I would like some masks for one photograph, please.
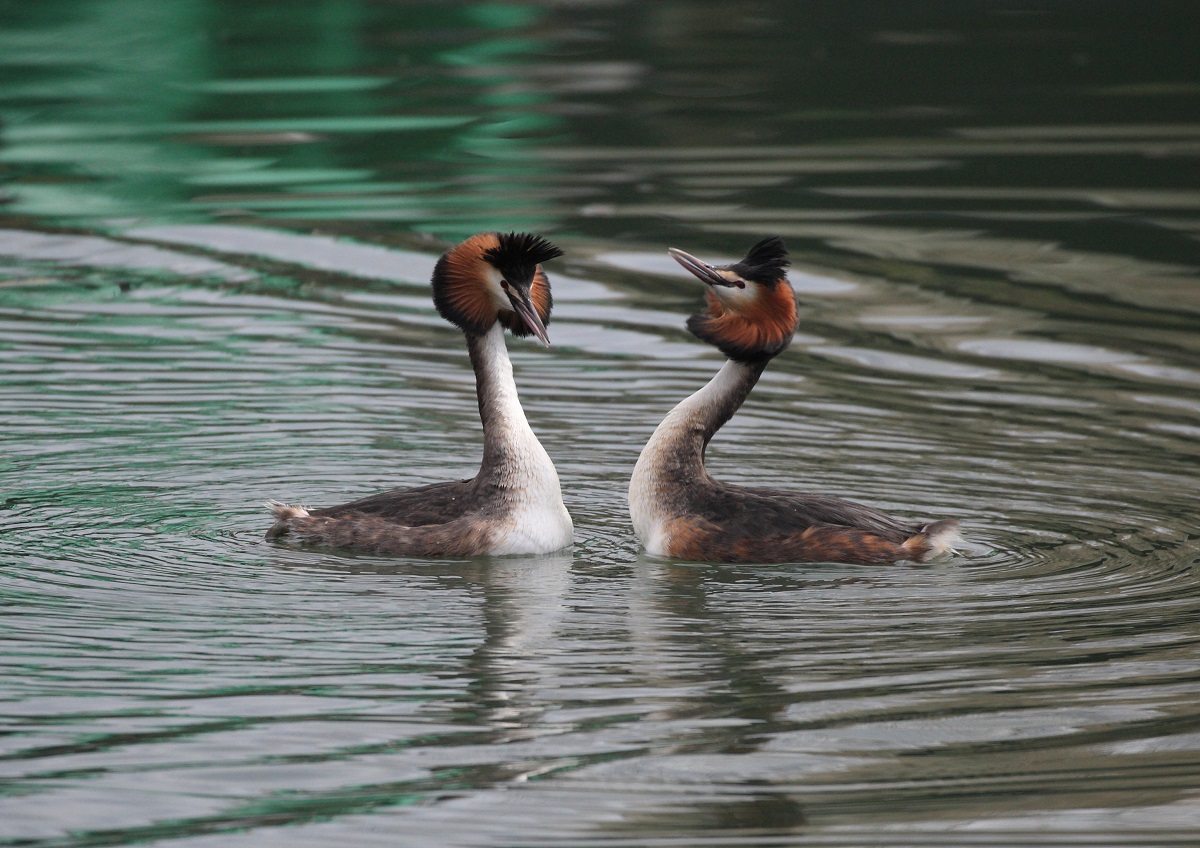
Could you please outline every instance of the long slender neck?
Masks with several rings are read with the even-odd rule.
[[[552,466],[548,457],[531,429],[519,399],[501,325],[497,323],[481,336],[467,334],[468,351],[476,378],[479,409],[484,433],[484,450],[480,477],[507,486],[521,485],[523,476],[531,464]]]
[[[736,413],[760,378],[768,361],[747,364],[729,360],[704,387],[678,404],[664,419],[647,444],[638,463],[639,469],[644,462],[653,465],[659,474],[667,473],[678,474],[681,479],[693,480],[702,472],[705,448],[717,431]]]

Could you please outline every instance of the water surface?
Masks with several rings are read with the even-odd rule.
[[[1200,196],[1195,189],[1200,88],[1184,4],[1068,4],[1032,13],[994,4],[921,7],[688,3],[582,5],[177,3],[52,1],[8,10],[0,39],[0,416],[0,583],[5,649],[0,659],[0,844],[29,846],[172,845],[1191,845],[1200,837],[1200,553],[1196,507],[1200,493]],[[646,557],[633,538],[623,493],[638,451],[667,409],[714,374],[721,359],[682,327],[701,294],[664,247],[730,260],[768,232],[791,245],[801,330],[708,453],[722,480],[837,493],[917,518],[961,517],[970,543],[962,556],[925,566],[710,566]],[[573,550],[546,556],[432,563],[268,546],[266,497],[320,504],[474,473],[480,450],[476,400],[462,338],[432,311],[427,276],[445,244],[482,228],[535,228],[568,250],[551,268],[556,304],[549,351],[516,339],[509,345],[527,414],[557,465],[577,530]]]

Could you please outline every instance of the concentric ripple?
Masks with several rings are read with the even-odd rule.
[[[668,407],[706,381],[720,361],[682,332],[683,313],[698,298],[692,281],[663,264],[634,284],[603,248],[556,280],[554,350],[510,344],[527,413],[557,463],[577,529],[574,551],[541,557],[462,562],[405,561],[272,546],[262,541],[267,497],[317,504],[473,473],[480,447],[471,373],[457,333],[438,321],[426,299],[427,253],[378,284],[357,273],[386,249],[338,242],[349,275],[303,265],[303,237],[244,229],[232,254],[214,253],[224,230],[139,231],[138,243],[69,237],[14,233],[5,238],[0,307],[6,484],[0,519],[6,625],[0,772],[10,789],[0,801],[3,844],[39,846],[341,844],[788,844],[789,835],[816,828],[813,845],[860,845],[865,832],[892,834],[892,844],[992,844],[1036,832],[1045,845],[1133,830],[1160,845],[1186,844],[1196,812],[1199,617],[1196,442],[1200,405],[1162,381],[1058,358],[1035,360],[981,343],[1037,317],[861,276],[807,304],[801,334],[710,449],[710,467],[724,480],[836,492],[920,518],[962,517],[968,541],[963,556],[924,566],[708,566],[665,562],[638,553],[623,501],[628,474],[644,440]],[[1108,327],[1109,349],[1135,347]]]

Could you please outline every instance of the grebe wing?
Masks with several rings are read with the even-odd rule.
[[[476,507],[474,479],[432,484],[410,489],[394,489],[335,506],[311,511],[314,516],[337,518],[352,515],[370,515],[409,527],[443,524],[461,517]]]
[[[922,562],[951,549],[957,521],[951,520],[920,526],[907,524],[870,507],[826,496],[783,491],[717,487],[700,503],[693,499],[691,512],[668,525],[673,555],[686,559],[715,562],[834,562],[868,564],[884,564],[907,560]]]
[[[725,526],[747,537],[780,537],[803,532],[813,527],[833,527],[863,531],[894,544],[901,543],[920,531],[920,526],[899,520],[877,509],[835,497],[782,490],[752,488],[736,486],[719,486],[702,497],[696,505],[701,515],[718,526]]]

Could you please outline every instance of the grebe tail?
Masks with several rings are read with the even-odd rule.
[[[785,274],[789,259],[781,238],[771,237],[758,242],[740,262],[722,266],[711,265],[673,247],[669,252],[681,265],[706,284],[706,309],[687,320],[688,329],[697,337],[721,350],[729,359],[708,384],[673,408],[654,432],[637,461],[629,486],[630,512],[636,534],[649,553],[684,560],[719,562],[806,562],[889,563],[905,560],[922,562],[952,551],[958,540],[956,519],[916,524],[897,519],[877,509],[830,496],[723,484],[711,477],[703,459],[708,442],[742,405],[771,360],[790,345],[797,319],[794,292]]]

